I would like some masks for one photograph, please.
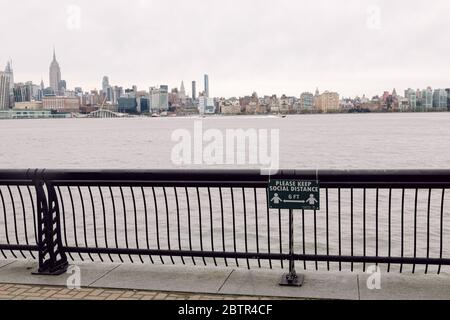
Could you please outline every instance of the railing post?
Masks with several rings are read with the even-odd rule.
[[[304,280],[304,276],[297,274],[295,269],[294,248],[294,217],[293,210],[289,210],[289,253],[290,257],[289,262],[289,273],[284,275],[283,276],[280,282],[280,286],[285,286],[302,287]]]
[[[62,245],[61,236],[61,230],[59,208],[55,189],[53,185],[41,178],[35,180],[35,185],[37,197],[37,211],[38,217],[37,221],[38,225],[39,270],[33,273],[37,275],[60,275],[66,272],[68,267],[68,261]],[[44,185],[46,186],[47,194],[45,192]]]

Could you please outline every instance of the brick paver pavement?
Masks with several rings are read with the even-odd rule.
[[[71,290],[65,287],[42,286],[30,285],[6,284],[0,284],[0,300],[264,300],[273,298],[250,297],[238,296],[212,295],[181,293],[158,292],[152,291],[119,290],[113,289],[87,288],[77,289]]]

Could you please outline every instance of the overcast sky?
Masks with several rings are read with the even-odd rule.
[[[202,74],[209,73],[211,92],[213,96],[238,96],[257,91],[260,95],[276,93],[299,96],[302,91],[334,90],[345,96],[380,94],[395,87],[400,92],[409,87],[450,87],[450,2],[446,0],[344,0],[94,0],[0,0],[0,64],[4,65],[9,57],[13,59],[16,82],[32,81],[39,83],[42,76],[48,86],[48,71],[54,44],[62,70],[62,75],[70,88],[81,86],[85,90],[100,88],[102,77],[108,75],[112,84],[130,87],[134,84],[143,89],[160,84],[167,84],[172,87],[179,86],[183,79],[189,93],[191,80],[198,81],[198,90],[203,89]]]

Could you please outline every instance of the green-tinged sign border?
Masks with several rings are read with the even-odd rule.
[[[317,211],[320,210],[320,185],[319,181],[315,180],[281,179],[270,179],[267,190],[268,198],[268,205],[270,209],[280,209],[303,210],[313,210]]]

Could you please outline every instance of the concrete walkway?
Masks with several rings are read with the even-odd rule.
[[[38,268],[35,261],[0,261],[0,284],[35,286],[47,288],[56,286],[61,288],[74,283],[74,279],[80,279],[82,290],[100,288],[105,291],[118,290],[126,291],[135,290],[142,292],[153,292],[154,296],[161,292],[171,292],[164,297],[173,296],[174,300],[178,293],[183,293],[182,297],[190,296],[220,298],[216,295],[232,296],[321,299],[364,300],[383,299],[394,300],[398,299],[419,300],[427,299],[438,300],[450,300],[450,275],[413,275],[381,274],[381,289],[369,290],[367,284],[368,275],[355,273],[329,273],[317,272],[305,273],[305,282],[302,288],[292,288],[280,287],[278,283],[281,275],[280,271],[266,270],[252,270],[174,266],[158,266],[146,265],[78,263],[79,277],[74,273],[57,276],[37,276],[30,273]]]

